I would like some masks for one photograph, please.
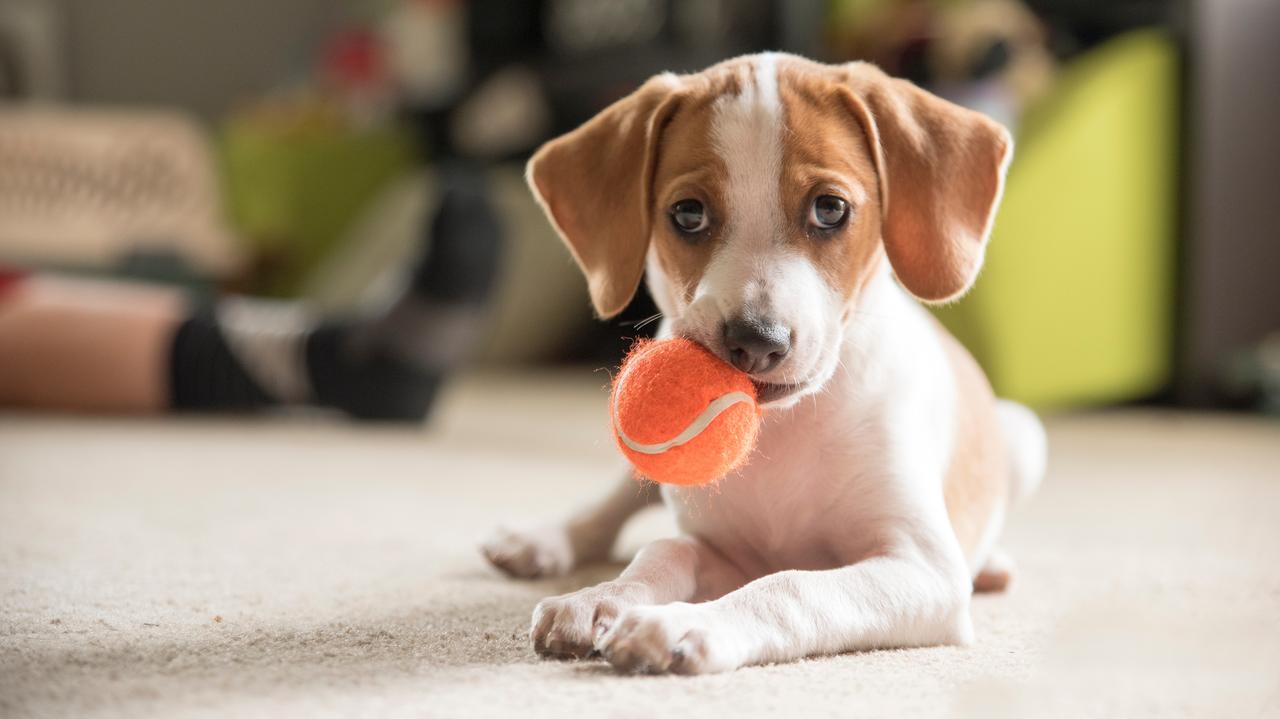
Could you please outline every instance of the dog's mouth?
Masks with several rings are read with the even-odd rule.
[[[807,388],[808,383],[771,383],[761,382],[753,379],[752,382],[756,388],[758,404],[765,405],[784,400],[802,391]]]

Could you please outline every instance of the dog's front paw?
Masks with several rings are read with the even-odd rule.
[[[535,652],[541,656],[562,659],[579,659],[593,655],[595,641],[609,630],[618,616],[626,609],[650,600],[650,593],[644,586],[626,582],[607,582],[565,595],[544,599],[536,606],[533,614],[530,636]]]
[[[562,527],[545,527],[528,530],[511,530],[500,527],[481,547],[481,552],[492,565],[512,577],[529,579],[564,575],[573,570],[575,563],[575,554],[568,533]]]
[[[661,606],[638,606],[624,611],[596,644],[596,648],[609,663],[621,671],[640,673],[705,674],[733,670],[744,663],[731,633],[706,605],[675,603]]]

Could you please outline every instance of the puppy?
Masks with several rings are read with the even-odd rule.
[[[586,276],[594,309],[606,319],[624,309],[644,274],[664,319],[660,334],[688,336],[751,375],[766,409],[758,445],[746,466],[712,487],[661,487],[682,534],[648,544],[617,579],[537,604],[530,636],[539,655],[558,657],[602,656],[620,670],[696,674],[860,649],[967,643],[974,637],[968,604],[973,590],[1001,590],[1010,579],[1011,564],[995,545],[1009,504],[1038,484],[1046,461],[1043,429],[1029,410],[996,399],[976,363],[917,302],[950,302],[968,290],[978,272],[1012,148],[1004,127],[861,63],[831,66],[773,53],[735,58],[693,76],[659,75],[573,132],[545,144],[529,162],[528,175],[533,190]],[[500,534],[484,548],[493,564],[517,577],[557,574],[606,556],[622,524],[648,501],[630,478],[605,499],[560,526]]]

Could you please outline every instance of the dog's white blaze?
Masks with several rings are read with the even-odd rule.
[[[708,404],[706,408],[676,436],[663,442],[649,444],[637,442],[625,433],[615,411],[614,418],[615,428],[619,439],[630,449],[639,453],[653,455],[662,453],[691,441],[699,435],[722,413],[738,403],[754,403],[754,398],[738,390],[720,396]]]
[[[750,294],[751,275],[760,268],[743,265],[742,258],[767,258],[770,246],[783,236],[783,221],[780,203],[780,182],[783,160],[783,109],[779,99],[776,57],[772,54],[764,54],[753,60],[751,81],[744,82],[738,96],[722,96],[715,104],[711,135],[713,146],[726,167],[725,240],[718,249],[705,278],[709,284],[735,283],[740,293],[744,288]],[[711,286],[704,288],[722,301],[737,299],[729,290],[731,287]]]
[[[744,83],[738,96],[722,96],[715,104],[711,136],[713,144],[727,171],[727,228],[729,237],[736,241],[767,242],[779,237],[781,224],[779,201],[780,182],[783,160],[782,132],[784,119],[782,106],[779,100],[775,56],[767,54],[755,59],[751,81]]]

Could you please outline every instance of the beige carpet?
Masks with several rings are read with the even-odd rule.
[[[0,415],[0,716],[734,716],[1247,716],[1280,714],[1280,424],[1259,420],[1122,412],[1061,417],[1051,422],[1052,472],[1041,492],[1013,518],[1006,544],[1022,565],[1013,593],[974,600],[978,642],[970,647],[863,653],[699,678],[618,677],[602,664],[540,662],[525,639],[530,609],[538,599],[610,575],[610,566],[558,581],[515,583],[489,572],[473,547],[495,522],[548,517],[610,482],[618,464],[603,432],[602,375],[571,376],[472,378],[451,390],[437,425],[428,431],[348,426],[319,416],[237,421],[163,421]],[[628,547],[666,530],[665,518],[655,513],[626,536]]]

